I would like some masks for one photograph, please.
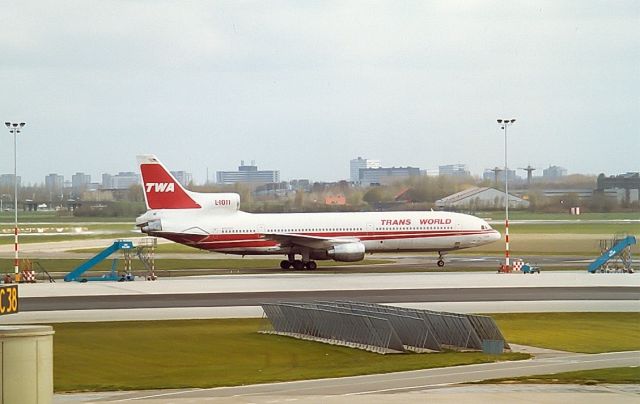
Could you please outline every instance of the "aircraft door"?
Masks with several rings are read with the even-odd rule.
[[[369,223],[369,224],[366,225],[366,229],[367,235],[371,235],[373,233],[374,229],[374,225]]]

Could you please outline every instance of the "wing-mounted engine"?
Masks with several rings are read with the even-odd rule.
[[[327,250],[327,255],[336,261],[347,262],[354,262],[363,260],[365,255],[365,246],[360,242],[354,242],[352,243],[348,243],[335,245],[331,249]]]

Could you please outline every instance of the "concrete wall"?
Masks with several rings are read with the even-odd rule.
[[[2,365],[0,369],[0,386],[1,392],[0,403],[41,404],[48,404],[52,402],[53,396],[53,329],[49,326],[0,326],[0,355],[2,359]]]

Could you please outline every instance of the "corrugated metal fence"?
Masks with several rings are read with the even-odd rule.
[[[444,349],[463,350],[482,350],[487,341],[501,341],[505,350],[510,348],[493,319],[487,316],[431,311],[360,302],[344,301],[316,301],[314,302],[289,302],[262,304],[263,311],[271,324],[261,332],[284,335],[359,348],[381,353],[412,351],[440,351]]]

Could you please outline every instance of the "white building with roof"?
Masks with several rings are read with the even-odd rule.
[[[505,192],[494,188],[484,187],[474,187],[451,195],[436,201],[435,204],[437,208],[446,209],[456,208],[457,209],[497,209],[504,208],[505,204]],[[519,209],[528,208],[530,203],[526,200],[510,194],[509,197],[509,207]]]

